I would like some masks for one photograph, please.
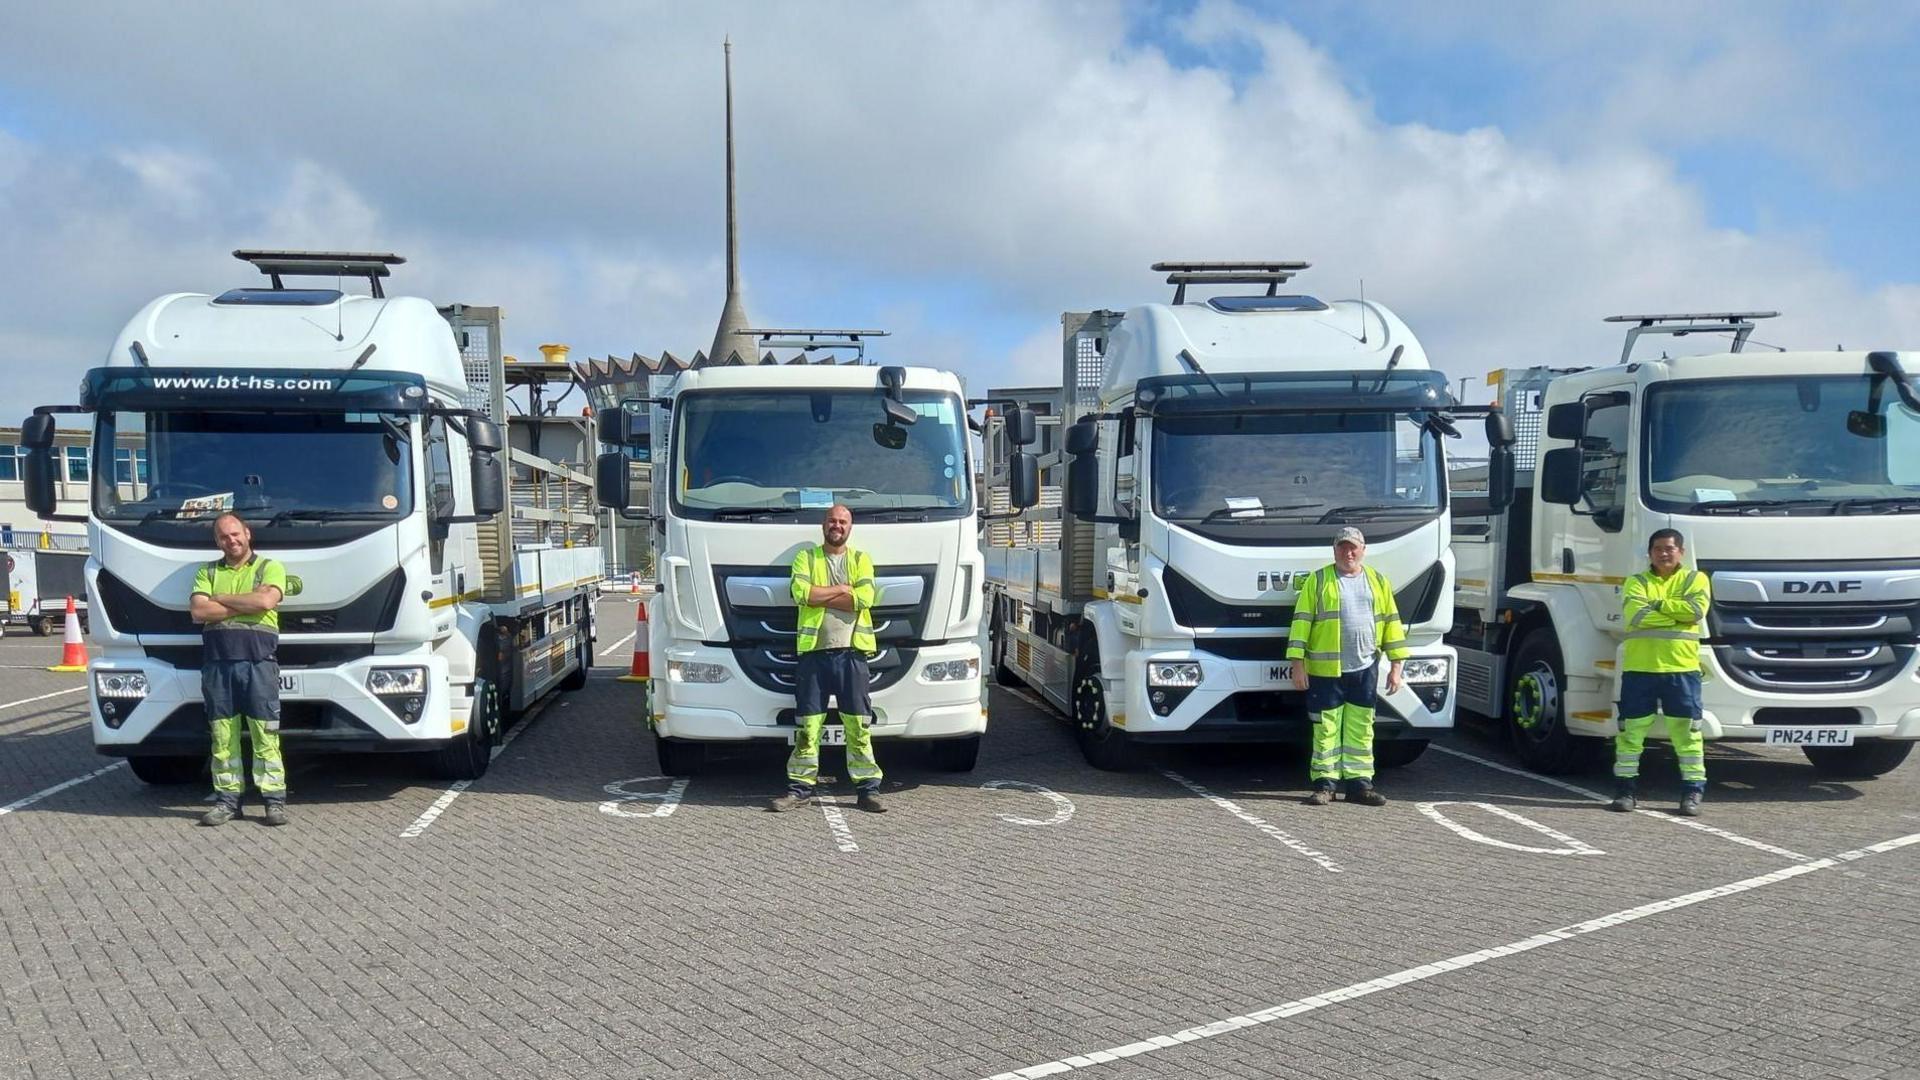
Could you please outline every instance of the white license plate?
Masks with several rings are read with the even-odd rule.
[[[845,726],[837,725],[827,725],[822,727],[820,735],[819,744],[823,746],[831,745],[843,746],[846,742]],[[788,741],[791,745],[797,737],[798,730],[789,733]]]
[[[279,686],[281,694],[292,694],[296,695],[301,693],[302,683],[301,678],[298,674],[284,673],[279,674]]]
[[[1291,663],[1283,663],[1268,666],[1265,677],[1268,684],[1276,685],[1283,684],[1291,685],[1292,675]]]
[[[1767,745],[1821,746],[1849,746],[1854,744],[1854,730],[1841,727],[1781,727],[1768,729],[1766,741]]]

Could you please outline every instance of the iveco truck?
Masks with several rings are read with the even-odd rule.
[[[796,553],[821,541],[821,523],[832,504],[846,504],[854,517],[850,544],[872,554],[878,595],[871,614],[879,653],[870,659],[873,728],[884,764],[887,743],[910,739],[926,743],[937,767],[961,772],[973,768],[988,718],[980,663],[983,571],[967,403],[956,375],[927,368],[841,363],[794,363],[699,367],[681,372],[659,399],[633,400],[601,414],[602,437],[618,448],[602,456],[599,491],[609,506],[653,521],[657,546],[657,592],[647,600],[646,653],[651,676],[648,714],[662,767],[671,774],[693,773],[716,746],[790,742],[795,728],[796,619],[788,572]],[[645,446],[651,465],[650,506],[630,508],[627,475],[635,448]],[[776,348],[788,339],[812,350],[833,336],[819,331],[751,331]],[[845,734],[830,711],[824,742],[841,742]],[[847,333],[846,347],[861,346],[875,332]]]
[[[1525,763],[1542,772],[1565,771],[1598,752],[1618,729],[1615,711],[1623,646],[1621,587],[1626,577],[1646,569],[1649,534],[1672,527],[1685,536],[1688,563],[1709,575],[1713,599],[1701,651],[1706,738],[1801,747],[1815,768],[1837,776],[1872,777],[1897,767],[1920,737],[1920,405],[1912,353],[1848,351],[1758,351],[1745,347],[1761,311],[1614,317],[1631,326],[1619,363],[1598,368],[1511,368],[1489,374],[1520,437],[1518,493],[1508,512],[1487,512],[1478,471],[1457,473],[1455,623],[1447,639],[1459,652],[1461,704],[1504,721]],[[1647,334],[1729,336],[1731,348],[1706,355],[1633,357],[1635,340]]]
[[[1454,718],[1454,652],[1440,637],[1453,621],[1445,440],[1464,410],[1405,323],[1381,304],[1278,292],[1306,263],[1156,263],[1177,288],[1171,304],[1063,315],[1063,377],[1059,388],[996,391],[990,396],[1019,403],[987,422],[988,485],[1015,479],[1022,448],[1038,441],[1042,499],[1037,509],[989,525],[986,538],[993,670],[1000,681],[1024,683],[1071,720],[1086,758],[1099,768],[1129,768],[1143,746],[1171,743],[1305,742],[1311,727],[1286,654],[1297,590],[1314,570],[1331,562],[1335,531],[1351,524],[1368,537],[1367,561],[1392,582],[1411,648],[1400,691],[1379,698],[1376,761],[1388,767],[1412,762]],[[1264,284],[1264,294],[1187,299],[1187,288]],[[1504,429],[1493,415],[1488,426],[1497,462],[1508,462]]]
[[[507,371],[500,352],[498,311],[384,296],[382,281],[402,258],[381,254],[243,251],[234,253],[270,277],[270,287],[164,295],[133,316],[100,366],[86,372],[77,406],[42,406],[23,424],[27,504],[44,517],[53,517],[55,424],[64,413],[87,416],[93,432],[87,585],[97,655],[88,674],[94,742],[100,753],[128,758],[135,774],[150,782],[189,781],[205,767],[209,732],[201,703],[201,639],[188,608],[195,570],[215,558],[211,522],[229,510],[250,525],[256,550],[279,561],[300,584],[279,606],[282,735],[291,747],[323,751],[427,752],[443,775],[467,779],[484,773],[504,723],[549,689],[584,686],[592,639],[591,586],[600,575],[590,461],[591,420],[506,416]],[[116,483],[116,453],[135,450],[139,473]],[[348,295],[333,286],[347,280],[366,282],[372,295]],[[287,288],[298,277],[322,277],[325,287]]]

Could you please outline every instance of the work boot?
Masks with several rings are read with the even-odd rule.
[[[240,809],[237,803],[232,803],[222,800],[205,812],[198,822],[200,826],[213,827],[223,825],[236,817],[241,816]]]
[[[1302,801],[1303,805],[1316,806],[1328,805],[1333,800],[1334,790],[1328,786],[1316,786]]]
[[[811,794],[801,794],[790,792],[769,800],[768,809],[772,812],[784,812],[810,805],[812,798]]]
[[[283,826],[289,823],[285,802],[274,801],[266,804],[264,812],[264,823],[268,826]]]
[[[1607,807],[1610,811],[1623,813],[1635,811],[1637,804],[1634,784],[1629,781],[1621,781],[1616,786],[1616,795],[1612,802]]]
[[[1701,814],[1702,793],[1695,790],[1686,790],[1680,800],[1677,812],[1680,816],[1697,817]]]
[[[1347,796],[1347,802],[1373,807],[1379,807],[1387,804],[1387,800],[1370,785],[1354,787]]]
[[[874,792],[862,791],[858,793],[856,808],[865,812],[878,814],[887,812],[885,807]]]

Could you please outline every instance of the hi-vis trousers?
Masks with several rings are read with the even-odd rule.
[[[1312,722],[1310,777],[1314,785],[1331,787],[1338,781],[1349,781],[1362,786],[1370,786],[1374,773],[1374,725],[1378,662],[1363,669],[1333,677],[1310,676],[1306,703]]]
[[[1702,716],[1701,677],[1695,673],[1654,673],[1629,671],[1622,674],[1621,693],[1618,705],[1621,729],[1615,740],[1615,779],[1630,782],[1637,778],[1645,741],[1658,714],[1666,717],[1668,735],[1679,766],[1680,777],[1685,787],[1704,791],[1707,779],[1704,758],[1704,736],[1694,728],[1694,721]]]
[[[270,660],[256,661],[206,660],[203,671],[203,702],[210,725],[212,784],[220,801],[237,804],[246,789],[241,736],[243,724],[253,748],[253,784],[267,802],[285,801],[286,777],[279,732],[279,675],[277,663]]]
[[[851,648],[809,651],[799,656],[796,677],[796,733],[787,768],[790,789],[794,794],[807,795],[813,791],[819,772],[819,738],[826,719],[828,696],[833,696],[846,736],[846,757],[849,776],[860,791],[878,791],[883,774],[874,754],[870,729],[872,711],[869,695],[870,676],[865,656]]]

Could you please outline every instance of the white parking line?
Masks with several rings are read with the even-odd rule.
[[[813,800],[820,805],[837,848],[841,853],[856,853],[860,850],[843,813],[840,807],[833,796],[819,795]]]
[[[633,640],[637,634],[637,630],[632,632],[600,651],[598,655],[603,657],[609,655],[628,642]]]
[[[1503,945],[1451,957],[1249,1013],[1115,1047],[1072,1056],[992,1076],[987,1080],[1026,1080],[1069,1072],[1210,1038],[1313,1011],[1340,1003],[1559,943],[1663,913],[1754,890],[1920,842],[1920,832],[1826,858],[1791,865],[1769,873],[1616,912]]]
[[[1442,826],[1469,840],[1518,852],[1557,855],[1603,855],[1604,852],[1578,839],[1560,832],[1520,814],[1488,802],[1433,801],[1416,803],[1416,810]],[[1565,846],[1558,848],[1541,848],[1517,844],[1488,836],[1455,821],[1440,811],[1439,806],[1473,806],[1558,841]]]
[[[454,783],[424,812],[399,835],[403,838],[414,838],[423,834],[452,803],[473,784],[475,780],[461,780]],[[525,715],[519,724],[511,730],[491,753],[490,760],[496,760],[519,735],[525,732],[554,699],[550,696]]]
[[[1323,853],[1312,848],[1264,819],[1249,813],[1232,801],[1218,795],[1181,775],[1168,770],[1160,770],[1166,777],[1263,832],[1297,853],[1313,861],[1325,870],[1335,873],[1344,872],[1339,864]]]
[[[1686,827],[1758,850],[1800,862],[1812,861],[1810,856],[1740,835],[1698,820],[1641,808],[1633,812]],[[1567,791],[1604,804],[1611,802],[1611,797],[1590,789],[1551,777],[1525,771],[1436,743],[1431,745],[1431,749],[1499,771],[1528,779]]]
[[[599,809],[602,813],[625,818],[663,818],[671,816],[678,806],[690,783],[689,779],[654,775],[615,781],[604,786],[603,790],[617,798],[600,803]],[[663,781],[669,781],[669,788],[663,792],[634,792],[627,789],[627,785]],[[660,804],[645,812],[630,811],[622,808],[623,804],[638,801],[652,801]]]
[[[0,705],[0,711],[72,693],[85,691],[87,687],[83,685],[69,688],[7,703]]]
[[[125,765],[125,761],[117,761],[86,774],[63,782],[0,807],[0,816],[6,815],[42,800],[52,795],[114,771]]]
[[[1041,795],[1053,804],[1054,812],[1045,819],[1028,818],[1000,812],[996,816],[1002,821],[1013,825],[1043,827],[1060,825],[1070,820],[1076,811],[1072,800],[1041,785],[1017,780],[994,780],[981,785],[982,790],[1016,790]]]

